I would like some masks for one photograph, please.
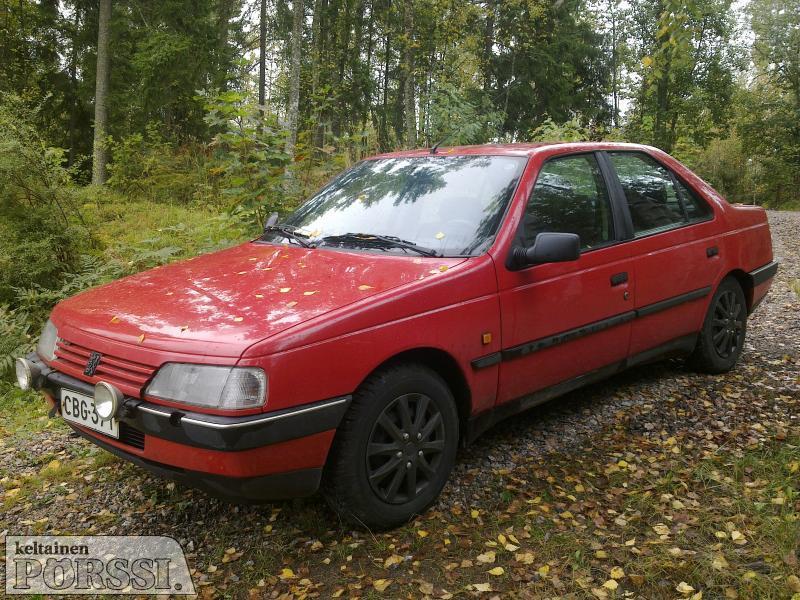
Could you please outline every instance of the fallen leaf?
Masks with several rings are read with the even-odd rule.
[[[296,576],[292,570],[293,569],[287,568],[283,568],[279,576],[282,580],[292,579],[296,578]]]
[[[616,566],[611,569],[610,573],[610,577],[617,580],[620,579],[624,578],[625,576],[624,570],[620,567]]]
[[[384,560],[384,568],[389,568],[395,565],[403,563],[403,558],[396,554],[392,554]]]
[[[287,293],[291,291],[291,287],[282,287],[284,288],[280,288],[279,291],[281,293]]]
[[[378,579],[373,581],[373,586],[377,591],[382,592],[386,590],[391,584],[393,580],[383,579]]]
[[[315,290],[313,291],[306,291],[302,294],[305,296],[310,296],[315,294],[318,292]]]
[[[719,571],[723,571],[729,568],[729,564],[725,558],[722,554],[716,554],[712,561],[712,567]]]
[[[296,301],[291,301],[285,304],[289,308],[291,308],[298,304],[298,302]]]
[[[482,592],[488,592],[492,591],[491,584],[487,583],[475,583],[477,584],[472,584],[472,586],[475,591]]]
[[[243,317],[239,316],[232,319],[236,322],[241,322],[245,319]]]
[[[503,567],[498,566],[491,569],[486,572],[490,574],[490,575],[497,576],[503,575],[505,572]]]
[[[438,232],[435,236],[436,239],[439,240],[443,239],[445,236],[446,235],[442,232]]]
[[[487,564],[494,563],[496,559],[496,553],[493,551],[488,551],[481,554],[476,557],[479,563]]]
[[[619,586],[619,585],[617,581],[613,579],[608,579],[603,585],[603,587],[612,591],[615,591]]]
[[[357,287],[361,291],[367,291],[365,290],[373,289],[373,286],[363,284]]]
[[[669,535],[670,533],[670,528],[667,526],[663,524],[658,524],[654,526],[653,525],[653,529],[657,534],[662,535]]]
[[[789,588],[792,592],[796,593],[800,593],[800,578],[795,575],[788,576],[786,581]]]
[[[680,594],[689,595],[696,590],[692,586],[685,582],[681,581],[675,588]]]
[[[533,563],[535,558],[533,553],[529,552],[524,552],[515,554],[515,560],[523,564],[529,565]]]

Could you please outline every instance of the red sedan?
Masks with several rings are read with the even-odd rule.
[[[747,317],[765,296],[776,270],[765,212],[757,207],[732,205],[673,158],[654,148],[629,144],[581,143],[480,146],[387,154],[362,161],[338,177],[279,224],[269,224],[259,239],[216,253],[165,266],[89,290],[57,305],[34,353],[16,364],[21,387],[39,389],[74,430],[103,448],[152,471],[232,499],[265,500],[312,494],[321,487],[332,506],[351,521],[378,528],[397,525],[431,505],[447,482],[459,444],[468,443],[498,420],[631,366],[670,355],[685,355],[698,370],[717,374],[733,368],[743,349]]]

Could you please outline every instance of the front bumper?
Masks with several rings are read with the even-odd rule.
[[[163,477],[179,481],[232,500],[268,500],[310,495],[317,489],[327,453],[334,434],[351,401],[351,396],[342,396],[289,409],[239,417],[218,416],[171,408],[134,398],[124,398],[120,412],[120,440],[68,422],[77,433],[109,451]],[[60,414],[59,397],[62,388],[90,395],[94,393],[94,386],[47,367],[33,352],[26,358],[40,371],[33,387],[44,392]]]

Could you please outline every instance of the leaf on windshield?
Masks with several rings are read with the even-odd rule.
[[[445,233],[441,232],[438,232],[435,236],[436,239],[440,240],[446,238]]]

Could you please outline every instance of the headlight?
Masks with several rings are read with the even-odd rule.
[[[155,377],[145,391],[146,395],[177,402],[218,409],[248,409],[261,406],[265,403],[267,391],[267,377],[262,369],[249,367],[230,367],[175,363],[167,363],[160,368]]]
[[[52,361],[56,359],[55,355],[56,343],[58,339],[58,333],[56,328],[52,321],[48,320],[44,327],[39,340],[37,348],[37,354],[43,359],[47,361]]]

